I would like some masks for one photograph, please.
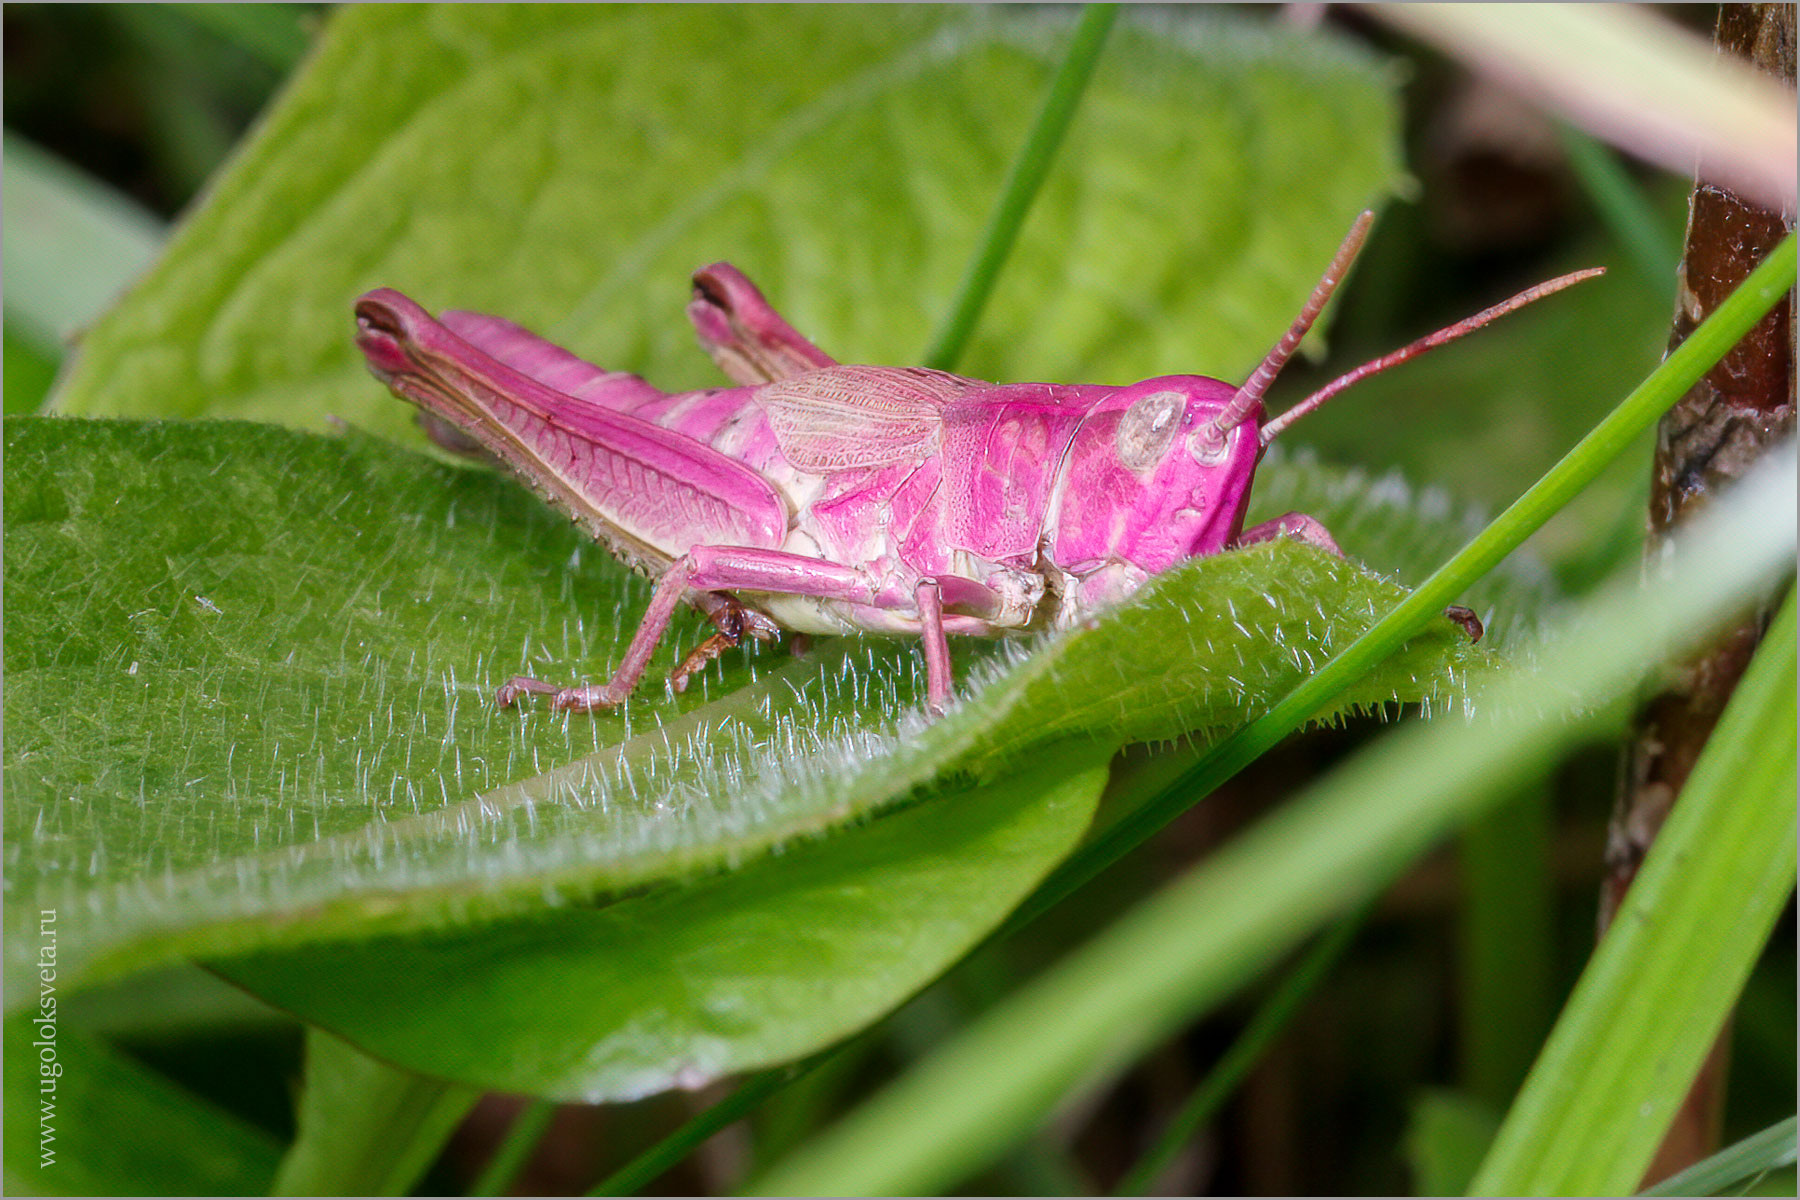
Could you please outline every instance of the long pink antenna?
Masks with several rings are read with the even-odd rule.
[[[1373,210],[1365,210],[1356,220],[1322,277],[1288,331],[1238,390],[1230,403],[1214,418],[1213,427],[1220,437],[1239,424],[1259,402],[1297,348],[1320,314],[1363,246],[1374,220]]]
[[[1424,337],[1400,349],[1364,364],[1339,377],[1261,427],[1260,442],[1266,447],[1287,427],[1357,382],[1383,372],[1431,349],[1462,337],[1508,313],[1584,280],[1604,274],[1604,268],[1592,268],[1565,275],[1537,285],[1459,322]]]

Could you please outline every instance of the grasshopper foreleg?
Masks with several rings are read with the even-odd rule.
[[[1243,531],[1235,541],[1235,545],[1240,547],[1273,540],[1282,537],[1290,537],[1325,550],[1339,557],[1344,557],[1343,552],[1330,534],[1317,520],[1303,513],[1291,512]]]

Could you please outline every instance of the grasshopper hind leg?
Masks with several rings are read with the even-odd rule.
[[[588,712],[615,707],[622,703],[640,679],[678,603],[686,591],[691,575],[690,559],[684,557],[662,576],[657,585],[648,608],[628,648],[624,658],[611,680],[603,685],[561,688],[527,677],[513,677],[497,691],[496,702],[500,707],[508,707],[523,695],[550,695],[552,711]]]
[[[650,603],[617,670],[607,684],[560,688],[526,677],[515,677],[497,691],[496,702],[504,708],[525,695],[550,695],[552,710],[586,712],[615,707],[623,702],[641,678],[677,606],[690,592],[720,629],[677,667],[673,681],[679,690],[688,675],[747,634],[771,641],[780,628],[769,618],[719,594],[741,590],[827,597],[867,603],[871,599],[872,581],[856,569],[759,547],[697,546],[672,564],[658,581]]]

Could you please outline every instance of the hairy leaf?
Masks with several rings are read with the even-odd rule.
[[[1049,740],[1085,737],[1102,747],[1203,734],[1245,722],[1404,593],[1354,565],[1286,542],[1188,563],[1088,627],[1040,642],[955,643],[964,698],[941,722],[922,717],[923,660],[909,640],[828,639],[802,658],[754,647],[714,665],[683,696],[662,695],[653,681],[699,634],[699,618],[684,617],[638,694],[619,712],[573,717],[493,708],[493,687],[523,666],[550,678],[606,675],[649,590],[515,484],[487,472],[448,467],[360,438],[331,439],[243,423],[83,422],[25,417],[7,423],[5,516],[7,872],[23,921],[42,904],[66,912],[69,981],[181,957],[452,924],[716,869],[937,790],[997,779]],[[1455,703],[1461,678],[1487,657],[1447,621],[1369,678],[1345,704]],[[28,970],[25,939],[12,938],[8,974]]]
[[[800,1057],[874,1022],[936,976],[994,927],[1074,844],[1088,824],[1107,775],[1105,747],[1082,743],[1057,747],[995,785],[937,799],[824,840],[806,841],[743,868],[604,905],[555,907],[483,927],[268,953],[218,964],[218,970],[259,994],[353,1039],[373,1054],[422,1072],[507,1090],[586,1101],[628,1099]],[[432,998],[428,1004],[394,1003],[413,992]]]

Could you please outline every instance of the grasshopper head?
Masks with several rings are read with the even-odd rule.
[[[1272,420],[1265,420],[1263,397],[1323,310],[1361,248],[1373,222],[1372,211],[1361,214],[1287,332],[1239,388],[1200,376],[1166,376],[1122,389],[1096,408],[1094,416],[1115,409],[1115,450],[1119,465],[1143,481],[1143,493],[1126,502],[1133,517],[1119,528],[1109,548],[1117,556],[1152,574],[1185,557],[1225,550],[1239,534],[1253,473],[1263,449],[1284,429],[1357,382],[1470,333],[1527,304],[1603,272],[1599,269],[1578,271],[1541,284],[1342,375]],[[1132,489],[1121,484],[1114,494],[1126,497]]]
[[[1363,212],[1285,335],[1239,388],[1201,376],[1164,376],[1111,392],[1090,410],[1075,438],[1057,484],[1052,560],[1079,581],[1072,608],[1078,611],[1123,597],[1152,575],[1187,558],[1226,550],[1240,534],[1253,476],[1263,450],[1284,428],[1358,381],[1476,330],[1503,314],[1599,273],[1598,269],[1573,273],[1540,285],[1345,374],[1275,418],[1266,422],[1262,398],[1322,311],[1357,254],[1373,222],[1373,213]]]
[[[1109,568],[1132,584],[1192,556],[1222,550],[1238,531],[1262,445],[1258,435],[1260,403],[1235,419],[1237,423],[1221,431],[1218,422],[1239,392],[1233,385],[1201,376],[1162,376],[1114,391],[1091,410],[1072,443],[1059,489],[1053,558],[1078,577]]]
[[[1134,589],[1146,577],[1188,558],[1226,549],[1240,533],[1254,472],[1268,439],[1263,430],[1265,392],[1321,311],[1367,235],[1374,214],[1363,212],[1290,330],[1240,388],[1201,376],[1165,376],[1119,390],[1090,413],[1072,448],[1073,469],[1060,510],[1056,562],[1081,580],[1078,607],[1114,599]],[[1083,472],[1094,478],[1095,494],[1112,512],[1086,512],[1080,489]],[[1112,431],[1111,461],[1103,468],[1094,461],[1105,456],[1094,443],[1106,430]]]

